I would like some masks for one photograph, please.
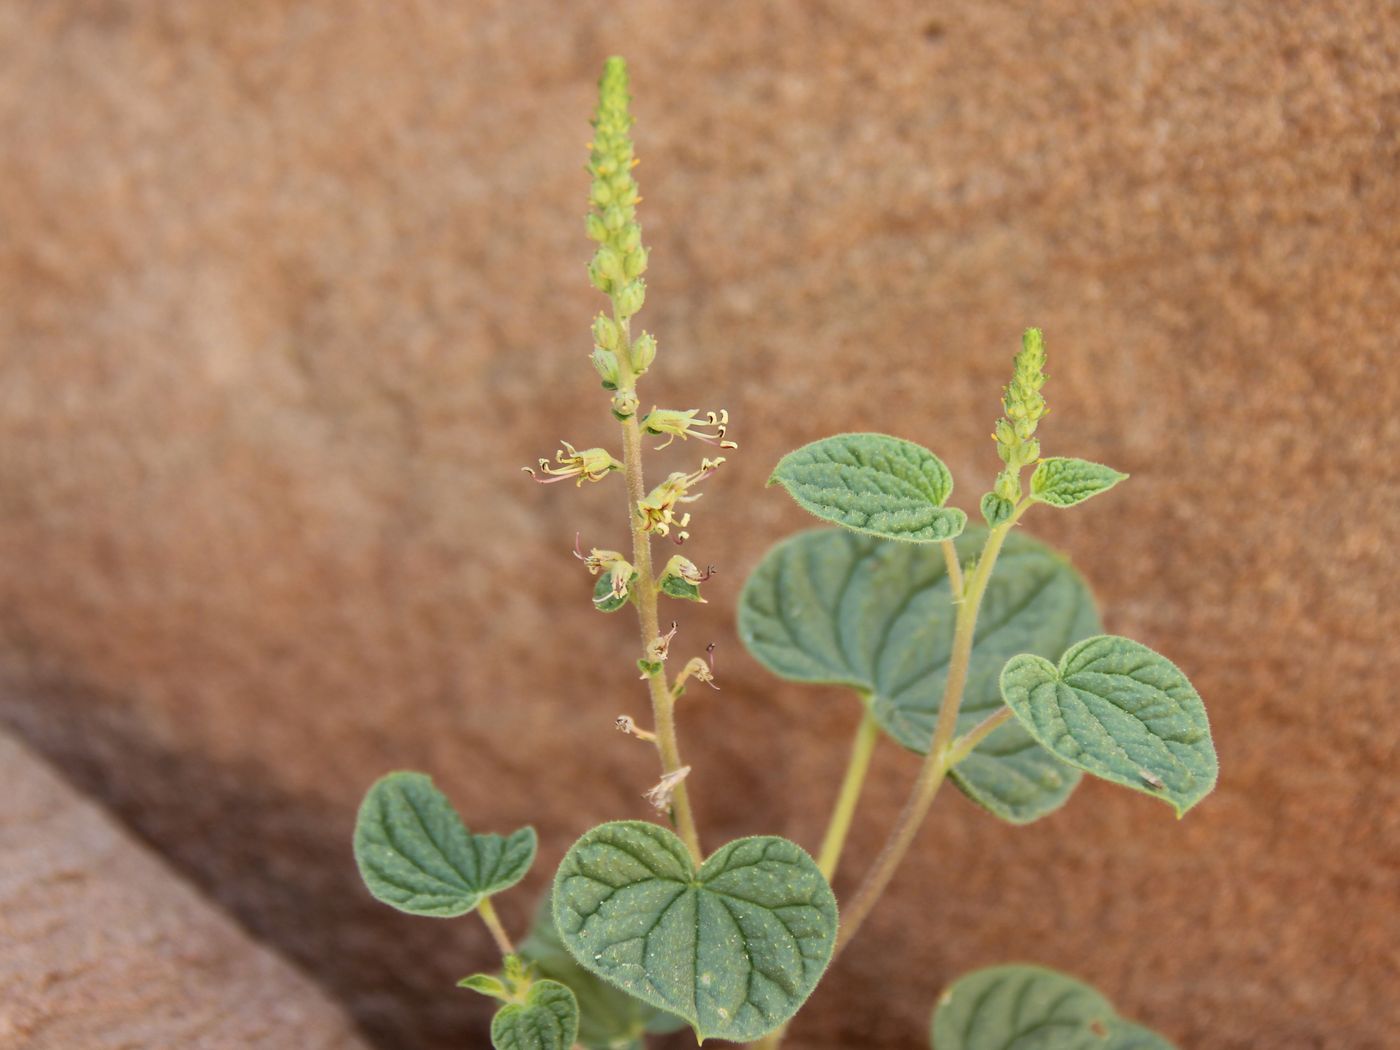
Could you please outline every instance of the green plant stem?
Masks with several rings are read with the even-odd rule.
[[[963,575],[959,558],[954,540],[945,540],[940,543],[944,557],[954,603],[957,604],[961,600],[964,584]]]
[[[642,463],[642,432],[634,413],[622,420],[624,472],[628,496],[628,510],[633,552],[633,567],[640,577],[634,592],[644,658],[650,644],[660,636],[657,596],[658,586],[653,567],[650,536],[637,509],[646,495]],[[655,742],[664,775],[674,774],[682,767],[674,714],[675,699],[663,664],[661,669],[646,676],[652,705]],[[686,782],[682,779],[672,791],[672,811],[677,831],[698,868],[704,859]],[[636,378],[630,364],[631,352],[630,323],[619,319],[622,336],[619,353],[619,392],[635,393]]]
[[[502,955],[507,956],[516,954],[516,950],[489,898],[484,896],[478,905],[477,910],[483,922],[491,934]]]
[[[849,906],[843,909],[841,927],[836,947],[838,954],[857,933],[891,880],[913,841],[951,765],[952,747],[974,641],[978,612],[998,556],[1006,537],[1028,504],[1022,500],[1008,521],[991,529],[977,564],[972,570],[962,601],[957,610],[953,643],[939,716],[930,747],[911,792],[880,853]]]
[[[862,718],[854,736],[846,771],[818,854],[817,865],[829,882],[836,872],[879,735],[879,728],[866,697]]]
[[[948,765],[951,769],[964,759],[988,736],[1013,716],[1013,711],[1008,707],[1004,706],[999,708],[961,736],[955,740],[950,750]]]

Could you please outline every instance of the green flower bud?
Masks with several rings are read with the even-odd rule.
[[[618,251],[605,243],[596,252],[594,258],[595,265],[599,272],[614,282],[620,283],[627,278],[624,259]]]
[[[1001,499],[1013,502],[1019,498],[1021,494],[1020,487],[1019,472],[1015,470],[1007,470],[998,475],[994,488],[995,495]]]
[[[613,287],[613,282],[600,270],[596,258],[588,262],[587,271],[590,282],[598,289],[606,294],[611,294]]]
[[[617,389],[619,361],[612,351],[596,346],[590,358],[603,383],[603,387],[610,390]]]
[[[634,390],[618,390],[612,400],[612,410],[615,417],[620,420],[624,420],[635,415],[640,403]]]
[[[625,256],[624,263],[625,274],[629,278],[636,278],[646,271],[649,252],[643,247],[639,247]]]
[[[607,239],[608,231],[603,220],[595,213],[589,213],[585,220],[585,225],[587,236],[594,241],[602,242]]]
[[[616,294],[616,311],[619,317],[626,318],[633,316],[641,310],[645,300],[645,281],[639,278],[631,281],[621,287]]]
[[[656,354],[656,341],[652,335],[644,331],[632,342],[630,357],[630,363],[634,374],[640,375],[646,371],[653,362]]]
[[[594,320],[592,332],[595,343],[604,349],[616,351],[619,345],[621,334],[618,325],[610,318],[600,313]]]

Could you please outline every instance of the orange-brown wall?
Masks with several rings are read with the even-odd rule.
[[[584,155],[596,73],[609,52],[631,59],[651,273],[644,324],[661,344],[644,396],[668,407],[728,408],[741,449],[697,504],[690,557],[721,566],[704,610],[684,610],[677,653],[718,641],[722,692],[685,699],[683,741],[707,840],[774,831],[814,844],[856,713],[841,692],[776,683],[740,650],[731,618],[738,587],[765,547],[808,520],[763,481],[781,452],[839,429],[879,429],[926,442],[947,460],[969,510],[997,467],[988,433],[1022,326],[1043,325],[1051,350],[1046,452],[1098,459],[1133,473],[1131,482],[1076,512],[1036,511],[1026,527],[1069,552],[1099,592],[1109,629],[1145,640],[1187,669],[1209,705],[1223,772],[1218,792],[1183,822],[1142,796],[1087,782],[1063,812],[1028,829],[1004,826],[949,793],[887,900],[794,1028],[794,1048],[920,1047],[937,990],[963,969],[1010,958],[1043,961],[1099,982],[1124,1009],[1192,1048],[1381,1048],[1395,1033],[1400,894],[1395,545],[1400,539],[1400,365],[1393,350],[1400,310],[1400,22],[1381,2],[812,4],[29,2],[0,9],[0,704],[0,715],[263,937],[323,982],[383,1048],[435,1050],[481,1043],[485,1006],[451,984],[491,958],[477,925],[409,919],[368,902],[348,856],[354,805],[371,778],[394,766],[429,769],[477,828],[536,822],[544,845],[532,892],[576,834],[600,819],[643,816],[654,760],[610,727],[618,712],[644,715],[626,618],[595,616],[571,544],[623,544],[622,486],[536,488],[518,469],[566,438],[583,447],[615,438],[588,362]],[[915,765],[886,746],[853,842],[855,868],[876,849]],[[699,456],[693,444],[657,455],[653,471],[683,468]],[[502,911],[519,928],[532,898],[517,892]]]

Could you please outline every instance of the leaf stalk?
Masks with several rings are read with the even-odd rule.
[[[953,645],[944,692],[932,741],[910,794],[879,855],[847,908],[843,909],[842,922],[835,951],[838,955],[858,932],[886,888],[911,845],[955,759],[954,737],[973,647],[979,609],[1005,539],[1030,502],[1022,498],[1008,520],[990,530],[980,556],[968,579],[965,593],[956,615]]]

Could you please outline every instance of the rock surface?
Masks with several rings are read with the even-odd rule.
[[[221,911],[9,735],[0,732],[0,769],[4,769],[4,791],[0,793],[0,994],[0,1046],[9,1050],[124,1050],[165,1047],[198,1050],[298,1047],[307,1050],[367,1050],[349,1022],[315,985],[266,948],[253,942]]]
[[[354,807],[368,782],[394,766],[429,769],[477,827],[539,826],[538,889],[567,844],[595,820],[644,815],[651,756],[610,728],[620,710],[643,716],[624,617],[596,617],[570,545],[624,542],[620,485],[534,487],[518,470],[565,438],[585,447],[615,437],[588,364],[582,161],[596,73],[608,52],[632,58],[651,286],[643,321],[662,348],[646,396],[671,407],[729,408],[741,449],[697,506],[691,557],[721,566],[704,609],[683,611],[677,654],[718,641],[723,692],[686,701],[683,738],[708,842],[761,830],[816,841],[856,712],[839,692],[778,685],[740,652],[730,616],[739,585],[766,545],[808,521],[764,480],[782,451],[838,429],[884,429],[934,446],[959,479],[954,501],[971,510],[997,466],[988,433],[1021,326],[1043,325],[1051,352],[1045,451],[1106,461],[1133,480],[1077,511],[1033,513],[1026,527],[1068,551],[1098,589],[1109,629],[1144,640],[1187,669],[1210,707],[1223,770],[1218,793],[1181,822],[1144,797],[1090,783],[1054,818],[1024,830],[1001,826],[955,797],[941,798],[915,857],[793,1031],[793,1047],[918,1048],[936,990],[969,967],[1023,957],[1098,982],[1124,1010],[1198,1050],[1271,1047],[1379,1048],[1393,1038],[1400,921],[1400,742],[1388,680],[1400,671],[1394,547],[1399,509],[1400,375],[1393,343],[1400,302],[1400,27],[1390,3],[739,4],[419,3],[27,1],[0,8],[0,676],[0,716],[253,930],[321,981],[384,1049],[435,1050],[483,1039],[486,1006],[450,984],[492,958],[476,923],[415,920],[371,905],[358,885],[348,850]],[[886,746],[851,853],[869,857],[898,805],[914,765]],[[680,445],[656,457],[654,472],[690,466],[698,450]],[[518,930],[532,904],[518,892],[502,908]]]

